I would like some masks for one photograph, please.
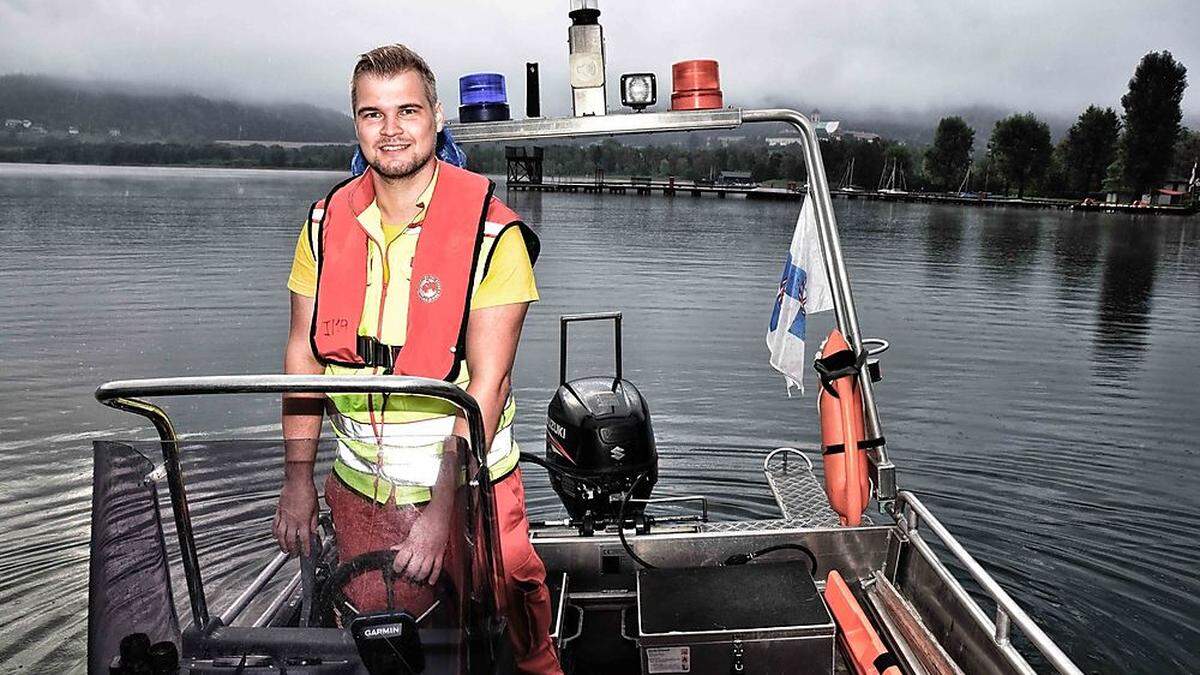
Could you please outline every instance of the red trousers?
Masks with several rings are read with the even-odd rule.
[[[561,668],[549,635],[551,612],[549,592],[545,584],[546,569],[529,540],[529,527],[525,511],[524,486],[518,468],[494,486],[502,558],[505,577],[497,591],[503,594],[508,610],[508,625],[519,672],[531,675],[561,674]],[[388,549],[403,541],[420,512],[420,507],[378,503],[355,492],[331,473],[325,485],[325,499],[330,509],[338,543],[339,561],[343,563],[363,553]],[[386,609],[386,589],[379,574],[364,574],[346,584],[346,596],[361,613]],[[395,597],[403,607],[418,614],[431,605],[434,599],[434,588],[397,580],[394,589]]]

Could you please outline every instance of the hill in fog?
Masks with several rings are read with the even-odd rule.
[[[121,139],[139,141],[271,140],[301,142],[342,142],[354,139],[352,119],[346,114],[306,104],[254,104],[214,99],[181,92],[160,92],[113,83],[89,83],[36,75],[0,75],[0,120],[28,120],[51,135],[65,135],[72,126],[82,135],[111,137],[110,130],[119,130]]]

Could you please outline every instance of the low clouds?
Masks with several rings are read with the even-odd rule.
[[[1074,0],[942,1],[827,0],[823,1],[601,0],[611,81],[622,72],[648,69],[660,75],[660,89],[669,90],[670,63],[687,58],[710,57],[720,60],[727,104],[749,105],[772,103],[839,109],[948,110],[977,105],[1072,116],[1090,103],[1116,107],[1137,62],[1146,51],[1167,49],[1192,70],[1193,89],[1184,100],[1185,114],[1200,116],[1200,17],[1191,0],[1124,2]],[[143,0],[102,0],[83,7],[64,0],[0,0],[0,72],[42,73],[138,83],[237,98],[306,102],[333,108],[347,107],[347,76],[357,54],[381,43],[403,41],[423,53],[440,76],[440,93],[449,106],[457,105],[457,75],[493,69],[508,75],[511,102],[522,102],[525,61],[541,62],[543,110],[552,115],[570,110],[566,78],[567,0],[492,0],[487,2],[297,1],[178,3]]]

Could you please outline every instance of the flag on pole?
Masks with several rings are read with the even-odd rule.
[[[796,225],[771,316],[766,340],[770,353],[770,365],[785,376],[789,395],[794,386],[804,393],[803,374],[809,365],[805,360],[805,341],[806,318],[808,314],[832,309],[833,303],[818,234],[813,200],[810,194],[805,200]]]

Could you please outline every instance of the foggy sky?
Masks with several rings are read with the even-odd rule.
[[[953,110],[975,105],[1072,117],[1089,104],[1116,107],[1137,62],[1147,51],[1168,49],[1190,69],[1192,86],[1184,101],[1185,117],[1200,115],[1200,17],[1195,0],[1116,2],[1109,0],[792,0],[601,0],[611,98],[620,72],[651,70],[660,76],[660,102],[669,98],[671,62],[688,58],[718,58],[727,105],[787,104],[805,109],[924,111]],[[399,40],[421,52],[439,75],[439,92],[452,118],[458,103],[457,76],[486,69],[506,73],[515,113],[523,112],[525,61],[541,63],[543,113],[569,113],[566,42],[568,0],[492,0],[476,2],[218,0],[198,3],[139,0],[0,0],[0,74],[18,72],[133,82],[238,99],[306,102],[337,109],[348,109],[347,79],[357,54],[380,44]]]

